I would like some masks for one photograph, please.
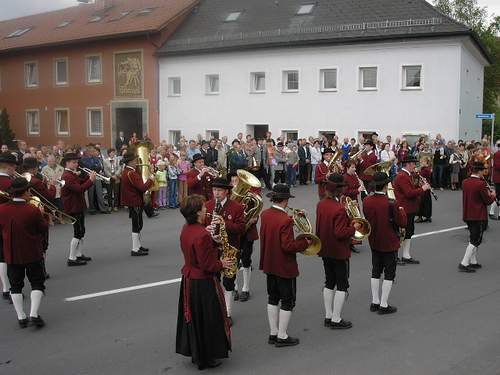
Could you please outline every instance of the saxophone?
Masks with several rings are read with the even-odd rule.
[[[220,249],[222,254],[222,258],[226,258],[230,260],[232,264],[230,268],[224,268],[222,272],[225,278],[234,278],[238,270],[238,260],[239,250],[233,246],[230,246],[227,231],[225,225],[224,218],[220,214],[220,209],[218,201],[212,214],[208,214],[213,218],[218,217],[220,218],[220,222],[214,231],[213,237],[219,236],[220,240]]]

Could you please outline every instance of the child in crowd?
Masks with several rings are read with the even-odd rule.
[[[169,208],[178,208],[177,185],[178,177],[182,172],[178,166],[178,158],[175,153],[171,153],[169,158],[168,173],[168,177],[169,199]]]
[[[167,206],[167,175],[166,164],[163,160],[159,160],[157,164],[158,170],[156,173],[156,180],[159,186],[159,190],[157,196],[157,204],[160,209],[165,209]]]
[[[182,202],[187,195],[188,188],[187,185],[187,174],[191,168],[191,163],[187,159],[187,154],[185,150],[181,150],[180,153],[180,159],[178,164],[179,170],[180,168],[181,173],[178,177],[179,184],[178,185],[178,202]]]

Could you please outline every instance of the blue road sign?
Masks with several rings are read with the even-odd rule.
[[[495,116],[495,114],[491,113],[479,113],[474,116],[478,119],[488,119],[493,120]]]

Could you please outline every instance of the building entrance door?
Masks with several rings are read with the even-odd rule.
[[[251,124],[247,125],[247,134],[251,135],[255,138],[266,138],[266,134],[269,130],[269,125],[257,124]]]
[[[117,133],[123,131],[126,138],[130,138],[135,132],[138,139],[142,139],[143,135],[143,119],[142,108],[116,108],[116,127]]]

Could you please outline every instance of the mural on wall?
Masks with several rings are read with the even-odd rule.
[[[130,52],[115,53],[115,97],[137,98],[143,96],[143,68],[142,53],[139,51]]]

